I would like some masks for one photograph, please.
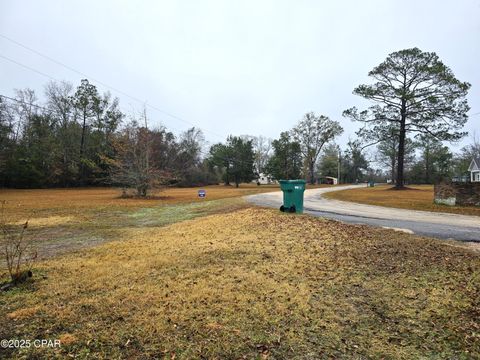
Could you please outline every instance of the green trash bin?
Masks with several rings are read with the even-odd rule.
[[[370,187],[374,187],[374,181],[369,181],[367,186]]]
[[[280,208],[281,212],[299,213],[303,213],[303,199],[305,188],[306,182],[303,180],[281,180],[279,181],[281,189],[283,192],[283,204]]]

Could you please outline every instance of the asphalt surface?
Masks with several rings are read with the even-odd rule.
[[[354,224],[365,224],[378,227],[391,228],[398,231],[442,239],[450,239],[466,241],[480,242],[480,217],[472,216],[391,208],[326,199],[321,195],[327,192],[358,187],[362,187],[366,185],[349,185],[330,188],[325,188],[306,190],[304,194],[304,213]],[[283,192],[268,193],[246,196],[246,200],[256,205],[277,208],[282,205]]]

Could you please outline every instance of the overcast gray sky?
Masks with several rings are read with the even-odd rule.
[[[480,113],[480,2],[476,0],[437,1],[386,1],[192,1],[34,1],[0,0],[0,33],[109,85],[190,122],[203,129],[209,142],[221,141],[229,134],[262,135],[275,138],[282,132],[289,129],[309,110],[340,121],[346,132],[338,141],[343,146],[359,126],[341,116],[343,110],[355,105],[362,107],[367,104],[351,93],[355,86],[369,81],[367,73],[390,53],[405,48],[418,47],[424,51],[435,51],[459,79],[472,83],[469,99],[471,114]],[[79,84],[81,76],[20,47],[0,37],[0,54],[58,79]],[[47,78],[0,57],[0,93],[12,96],[14,88],[30,87],[41,95]],[[151,123],[161,123],[176,133],[191,125],[149,108]],[[123,110],[141,109],[141,104],[121,94],[112,91],[121,101]],[[480,132],[480,114],[470,117],[466,130]],[[109,90],[92,80],[102,92]]]

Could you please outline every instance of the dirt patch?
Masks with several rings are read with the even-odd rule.
[[[38,259],[43,260],[81,249],[93,247],[108,241],[112,241],[122,238],[122,233],[125,228],[150,227],[159,227],[169,225],[173,223],[213,214],[222,214],[245,208],[248,206],[242,198],[234,197],[225,199],[189,203],[165,204],[141,208],[111,209],[107,207],[98,208],[85,212],[80,216],[62,216],[52,215],[48,217],[34,218],[29,221],[29,226],[26,235],[34,244],[35,248],[38,252]],[[6,262],[4,258],[0,256],[0,277]],[[61,213],[69,210],[62,208],[54,211]],[[21,221],[16,225],[21,226]]]

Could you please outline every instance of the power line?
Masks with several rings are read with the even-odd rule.
[[[47,112],[52,111],[49,108],[32,103],[27,102],[4,95],[0,94],[0,97],[5,99],[19,103],[26,105],[32,106],[43,110]],[[199,149],[198,152],[206,157],[210,156],[210,152]],[[230,161],[232,161],[232,158],[222,157],[220,157],[220,159]],[[239,163],[245,164],[246,162],[240,159]]]
[[[150,108],[166,115],[177,120],[184,122],[195,127],[197,126],[191,122],[169,112],[163,110],[155,106],[151,105],[140,99],[121,90],[107,84],[106,83],[92,77],[85,73],[80,71],[38,51],[23,44],[0,33],[0,37],[1,37],[23,48],[36,54],[37,55],[65,68],[82,76],[88,78],[101,85],[111,90],[121,94]],[[4,58],[24,67],[43,75],[49,76],[26,66],[15,61],[2,56]],[[224,137],[209,130],[203,129],[204,131],[223,139]]]
[[[45,111],[45,112],[49,112],[53,109],[46,108],[48,107],[38,105],[30,102],[28,102],[14,98],[1,94],[0,93],[0,97],[8,100],[23,104],[28,106],[32,106]],[[176,128],[173,127],[173,129],[180,131],[180,129]],[[124,110],[120,109],[121,110],[124,112],[126,112]]]
[[[38,105],[33,103],[27,102],[14,98],[4,95],[0,94],[0,97],[2,97],[11,101],[12,101],[23,104],[28,106],[32,106],[43,110],[46,112],[49,112],[53,109],[46,108],[48,107]],[[171,128],[180,132],[181,132],[181,130],[175,127],[170,126],[170,128]],[[125,114],[128,112],[119,107],[120,110]]]
[[[21,104],[32,106],[41,109],[45,111],[49,111],[49,109],[45,107],[32,103],[28,103],[24,101],[0,94],[0,97],[13,101],[17,102],[18,103],[23,103]]]
[[[45,73],[28,66],[10,58],[0,54],[0,57],[22,67],[39,74],[48,78],[54,81],[59,81],[59,80]],[[183,131],[179,129],[170,125],[169,127],[178,131],[180,132]],[[156,110],[157,109],[143,102],[142,103],[143,105],[148,106]],[[25,104],[39,107],[40,106],[30,103],[23,103]],[[20,102],[18,99],[9,98],[9,99],[15,101]],[[124,113],[128,113],[127,111],[123,110]],[[137,99],[135,100],[141,102],[141,100]],[[3,95],[1,95],[7,98],[9,97],[7,97]],[[191,124],[194,126],[196,125]],[[197,128],[201,129],[200,127]],[[220,138],[220,135],[216,135],[219,136]]]
[[[53,109],[50,109],[44,106],[39,105],[34,103],[28,102],[8,96],[1,94],[0,93],[0,97],[8,100],[23,104],[23,105],[32,106],[39,109],[44,110],[45,112],[49,112]],[[180,129],[176,128],[173,127],[173,129],[180,131],[182,131]],[[124,112],[126,112],[124,110],[120,109],[121,110]]]
[[[0,94],[0,97],[26,105],[29,105],[43,110],[47,112],[52,111],[49,108],[32,103],[27,102],[4,95]],[[206,158],[211,155],[209,151],[204,151],[201,147],[198,151],[198,153],[202,155]],[[219,157],[220,159],[225,160],[229,162],[230,162],[236,159],[229,157]],[[245,164],[249,162],[246,161],[237,159],[237,162],[241,164]],[[178,130],[180,129],[175,129]]]
[[[59,81],[58,80],[49,75],[45,73],[28,66],[14,60],[5,56],[0,54],[0,57],[15,64],[19,66],[27,69],[55,81]]]
[[[54,81],[59,82],[60,80],[53,77],[43,72],[29,66],[23,64],[15,60],[0,54],[0,58],[2,58],[15,64],[26,69],[41,75],[50,79]],[[11,98],[4,95],[0,95],[4,97],[17,102],[21,102],[27,105],[35,106],[41,108],[45,110],[46,108],[41,107],[38,105],[31,103],[26,103],[21,101],[17,99]],[[180,132],[183,131],[171,125],[170,124],[169,128],[176,130]],[[129,112],[119,107],[126,115]]]

